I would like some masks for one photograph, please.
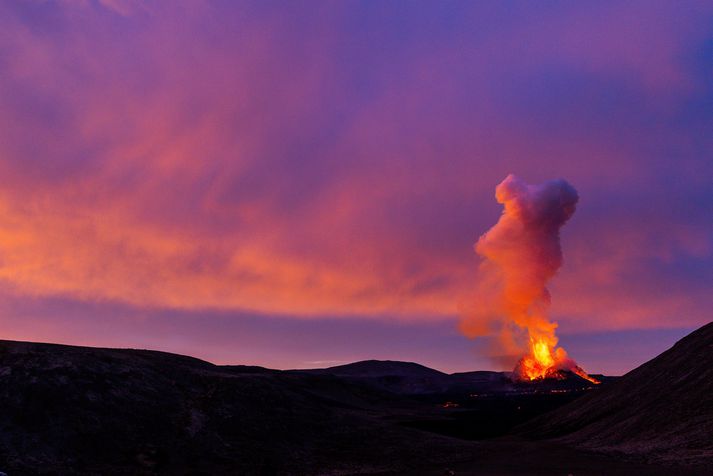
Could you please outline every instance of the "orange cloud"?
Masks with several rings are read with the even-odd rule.
[[[633,203],[668,202],[668,195],[688,205],[688,195],[674,188],[664,199],[655,190],[669,179],[668,157],[652,159],[649,142],[656,137],[655,150],[693,150],[675,163],[684,179],[700,176],[698,138],[688,122],[670,124],[680,112],[646,108],[665,89],[673,101],[694,82],[675,60],[677,47],[698,35],[696,28],[684,35],[661,14],[656,24],[657,41],[650,46],[645,27],[625,28],[630,16],[617,17],[620,35],[635,34],[625,53],[607,39],[598,49],[597,37],[615,13],[607,7],[591,22],[573,31],[569,14],[542,18],[549,28],[507,21],[503,28],[474,38],[470,22],[489,12],[466,12],[460,29],[437,27],[431,15],[392,19],[412,26],[398,34],[380,23],[367,35],[348,6],[323,4],[306,13],[299,6],[238,8],[229,4],[111,1],[103,9],[87,2],[59,4],[46,12],[33,4],[20,8],[0,4],[3,67],[0,73],[0,279],[19,294],[119,301],[141,306],[189,309],[243,309],[303,316],[327,315],[396,316],[405,319],[453,319],[459,300],[473,284],[471,244],[498,216],[489,191],[511,169],[533,181],[565,175],[581,190],[582,207],[565,233],[568,262],[552,285],[557,294],[552,316],[571,327],[666,325],[710,301],[684,270],[674,277],[667,266],[681,264],[680,253],[710,261],[710,240],[699,215],[682,221],[680,211],[649,217],[627,208]],[[640,196],[616,204],[622,215],[612,216],[591,206],[631,192]],[[532,93],[530,79],[557,77],[566,70],[570,92],[559,82]],[[623,110],[606,109],[608,97],[625,98]],[[431,32],[415,49],[409,41],[412,32]],[[534,40],[523,45],[516,31],[526,31]],[[553,75],[548,68],[553,57],[562,58]],[[559,34],[571,39],[558,54]],[[655,292],[660,282],[670,284],[668,294]],[[649,233],[659,234],[660,241],[642,240]],[[575,15],[582,23],[590,15],[581,11]],[[628,222],[635,230],[621,233]]]

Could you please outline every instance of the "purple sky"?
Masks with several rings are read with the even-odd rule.
[[[316,362],[379,358],[415,360],[447,371],[493,367],[478,349],[486,344],[458,335],[458,309],[474,286],[478,261],[472,245],[500,216],[493,189],[510,172],[533,184],[562,176],[579,192],[578,210],[561,232],[565,264],[551,284],[553,318],[558,321],[561,344],[590,372],[622,373],[649,359],[689,331],[711,320],[713,267],[713,6],[708,2],[289,2],[102,0],[0,2],[0,338],[153,348],[190,354],[214,361],[289,367],[319,366]]]

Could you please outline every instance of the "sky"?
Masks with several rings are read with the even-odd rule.
[[[495,368],[482,351],[482,339],[469,340],[458,332],[459,313],[475,286],[479,262],[472,245],[497,221],[502,208],[494,199],[495,186],[512,172],[532,184],[565,178],[580,194],[576,213],[562,230],[563,267],[550,284],[552,311],[563,346],[588,372],[621,374],[657,355],[691,330],[713,320],[713,6],[710,2],[318,1],[11,0],[0,3],[0,338],[85,345],[150,348],[193,355],[218,363],[246,363],[281,368],[317,367],[370,358],[412,360],[447,371]]]

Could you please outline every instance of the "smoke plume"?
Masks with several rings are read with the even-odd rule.
[[[497,335],[497,353],[510,359],[511,364],[517,356],[542,354],[542,358],[561,368],[574,366],[562,348],[557,348],[556,323],[549,319],[550,294],[546,286],[561,266],[563,261],[559,231],[574,213],[578,199],[577,191],[565,180],[552,180],[540,185],[529,185],[511,174],[496,187],[496,200],[505,207],[499,221],[476,242],[474,251],[483,258],[480,265],[475,295],[466,307],[460,329],[469,337]]]

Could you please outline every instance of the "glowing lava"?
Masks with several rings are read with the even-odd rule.
[[[534,380],[540,378],[545,378],[547,374],[555,365],[555,360],[552,355],[552,352],[548,344],[543,340],[531,340],[531,354],[523,358],[523,362],[522,369],[524,376],[530,380]]]
[[[532,381],[546,379],[556,379],[561,380],[567,377],[566,372],[571,372],[588,381],[598,385],[600,381],[590,376],[571,359],[568,358],[566,351],[560,347],[555,349],[546,339],[536,339],[530,338],[530,353],[522,358],[513,371],[518,379]]]

